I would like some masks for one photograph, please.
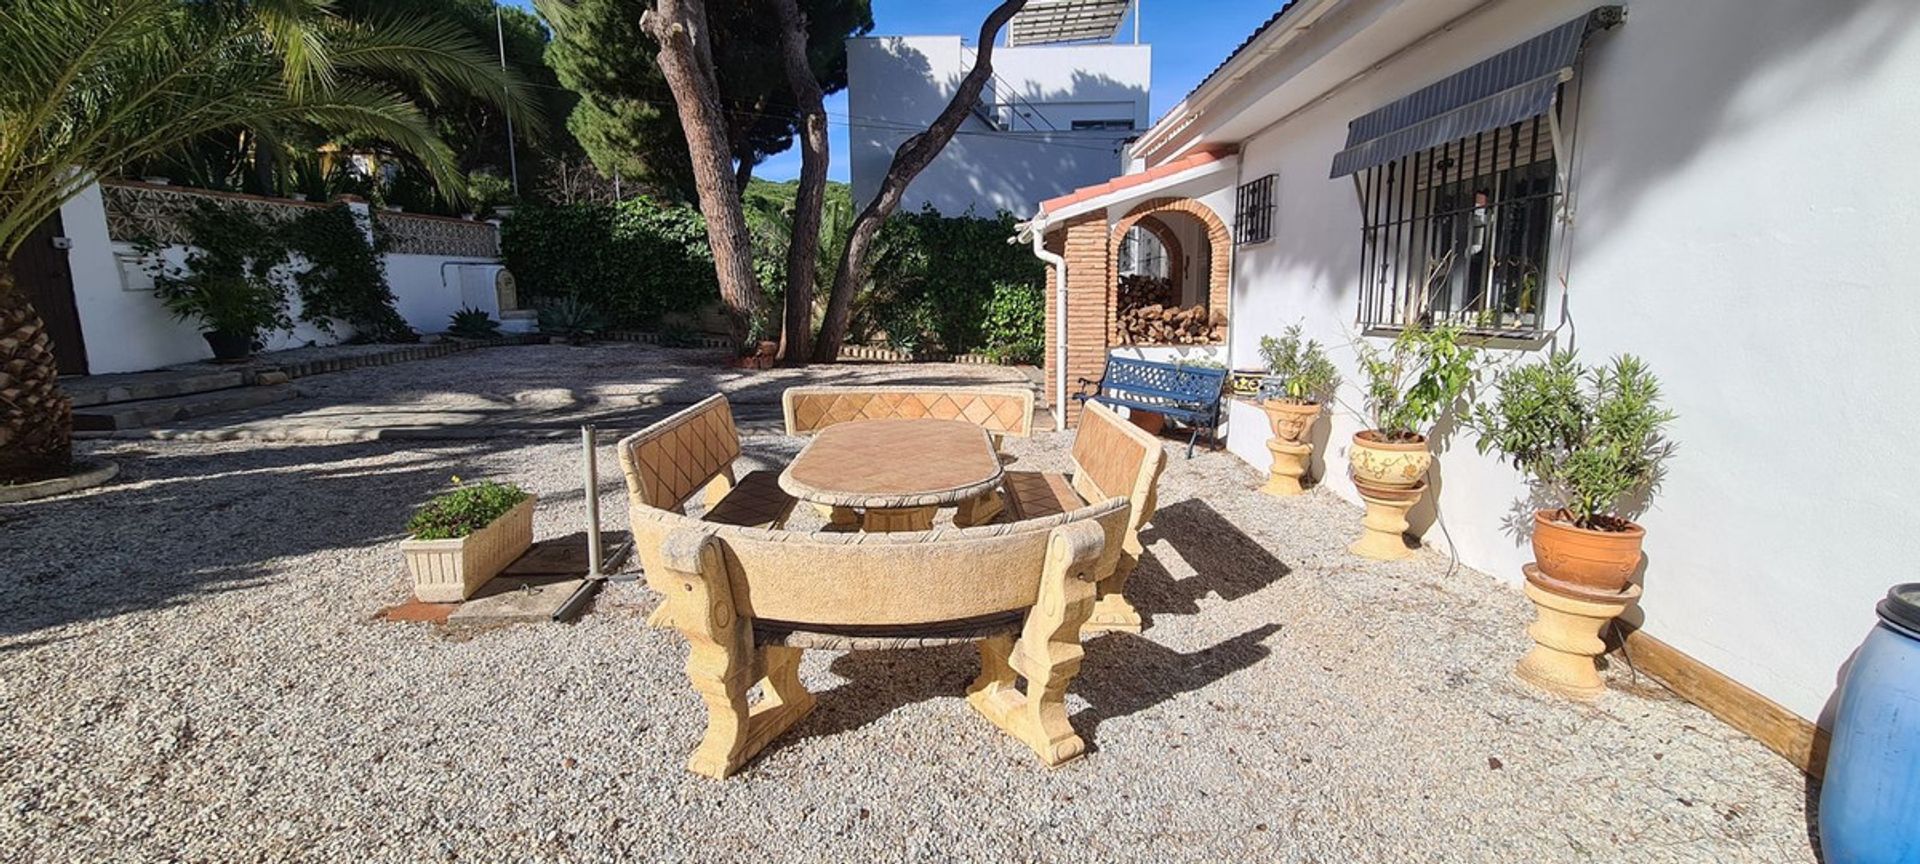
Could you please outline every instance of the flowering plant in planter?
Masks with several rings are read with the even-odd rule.
[[[400,546],[414,580],[416,597],[426,602],[451,602],[463,600],[525,552],[532,544],[532,520],[535,497],[515,485],[492,482],[464,485],[455,477],[456,489],[428,500],[410,519],[406,527],[411,537]]]
[[[1659,382],[1638,357],[1623,355],[1603,366],[1585,367],[1572,352],[1555,352],[1544,360],[1507,369],[1496,378],[1497,395],[1492,404],[1477,407],[1471,419],[1481,453],[1497,451],[1527,474],[1538,492],[1560,506],[1535,513],[1534,547],[1538,565],[1550,577],[1604,590],[1621,590],[1637,567],[1644,530],[1625,517],[1628,501],[1656,487],[1661,465],[1673,450],[1663,431],[1675,415],[1661,406]]]

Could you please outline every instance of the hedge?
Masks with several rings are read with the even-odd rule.
[[[882,340],[903,351],[985,352],[1008,362],[1035,362],[1042,349],[1044,266],[1025,246],[1006,242],[1015,232],[1015,218],[1002,212],[997,218],[945,217],[930,209],[891,218],[881,233],[873,255],[869,284],[857,303],[849,341]],[[520,208],[502,227],[502,254],[524,296],[535,305],[575,297],[597,306],[613,327],[659,329],[668,313],[693,314],[718,300],[718,287],[701,214],[689,205],[638,198],[614,204]],[[762,279],[769,310],[779,310],[785,268],[786,212],[758,196],[747,207],[757,275]],[[829,289],[824,280],[817,294],[822,305]]]

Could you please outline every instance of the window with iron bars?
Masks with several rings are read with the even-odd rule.
[[[1239,245],[1263,242],[1271,238],[1274,209],[1273,194],[1274,175],[1269,174],[1237,187],[1234,228],[1234,244]]]
[[[1358,175],[1364,219],[1358,323],[1369,331],[1449,323],[1480,334],[1525,338],[1542,335],[1552,224],[1560,191],[1549,128],[1542,116],[1412,154]]]

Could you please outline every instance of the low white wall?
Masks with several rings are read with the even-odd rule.
[[[1552,340],[1595,362],[1626,351],[1645,357],[1664,384],[1678,450],[1662,489],[1647,514],[1644,627],[1650,633],[1812,720],[1823,716],[1842,666],[1875,621],[1872,606],[1890,584],[1914,579],[1902,527],[1918,512],[1897,480],[1920,468],[1909,442],[1920,408],[1910,386],[1920,353],[1920,173],[1901,169],[1920,128],[1913,84],[1920,70],[1920,4],[1877,0],[1840,4],[1753,4],[1740,0],[1639,0],[1620,29],[1594,38],[1581,78],[1573,183],[1577,206],[1569,262],[1570,318]],[[1236,250],[1231,346],[1236,364],[1254,362],[1259,338],[1297,321],[1329,346],[1346,380],[1315,460],[1326,489],[1354,500],[1344,458],[1361,399],[1353,349],[1361,217],[1351,180],[1326,176],[1349,120],[1589,9],[1592,3],[1507,1],[1423,44],[1331,98],[1243,143],[1241,180],[1277,174],[1275,239]],[[1475,451],[1472,435],[1441,430],[1432,495],[1447,532],[1435,530],[1431,505],[1416,523],[1436,546],[1451,544],[1464,563],[1517,584],[1530,548],[1507,521],[1524,510],[1529,490],[1511,467]],[[1264,425],[1236,402],[1231,451],[1259,469],[1268,466]],[[1531,360],[1537,353],[1503,348],[1501,362]],[[1407,31],[1382,41],[1403,45],[1422,34]],[[1254,79],[1243,85],[1257,92],[1278,85]],[[1256,127],[1280,117],[1235,120]]]
[[[90,374],[142,371],[211,358],[211,353],[196,322],[178,322],[152,293],[152,278],[142,267],[131,243],[111,241],[99,186],[92,186],[61,208],[64,232],[71,242],[68,257]],[[445,331],[451,314],[463,307],[478,307],[499,318],[495,276],[502,266],[497,259],[437,255],[389,254],[383,257],[397,309],[410,326],[427,334]],[[336,344],[352,336],[352,327],[338,323],[330,334],[298,319],[300,303],[297,293],[289,289],[289,307],[296,321],[293,331],[271,334],[264,342],[267,350]],[[167,264],[178,265],[185,259],[185,247],[169,246],[159,252]]]

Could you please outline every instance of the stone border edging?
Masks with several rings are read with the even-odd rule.
[[[248,384],[260,384],[260,376],[277,372],[283,374],[290,380],[320,374],[436,358],[479,348],[547,343],[547,337],[539,334],[516,334],[484,340],[445,340],[429,344],[397,346],[391,349],[341,357],[316,359],[282,364],[264,363],[247,371]]]
[[[109,461],[79,462],[76,467],[82,469],[68,476],[29,483],[0,487],[0,504],[25,502],[69,493],[103,485],[116,477],[119,472],[119,464]]]

